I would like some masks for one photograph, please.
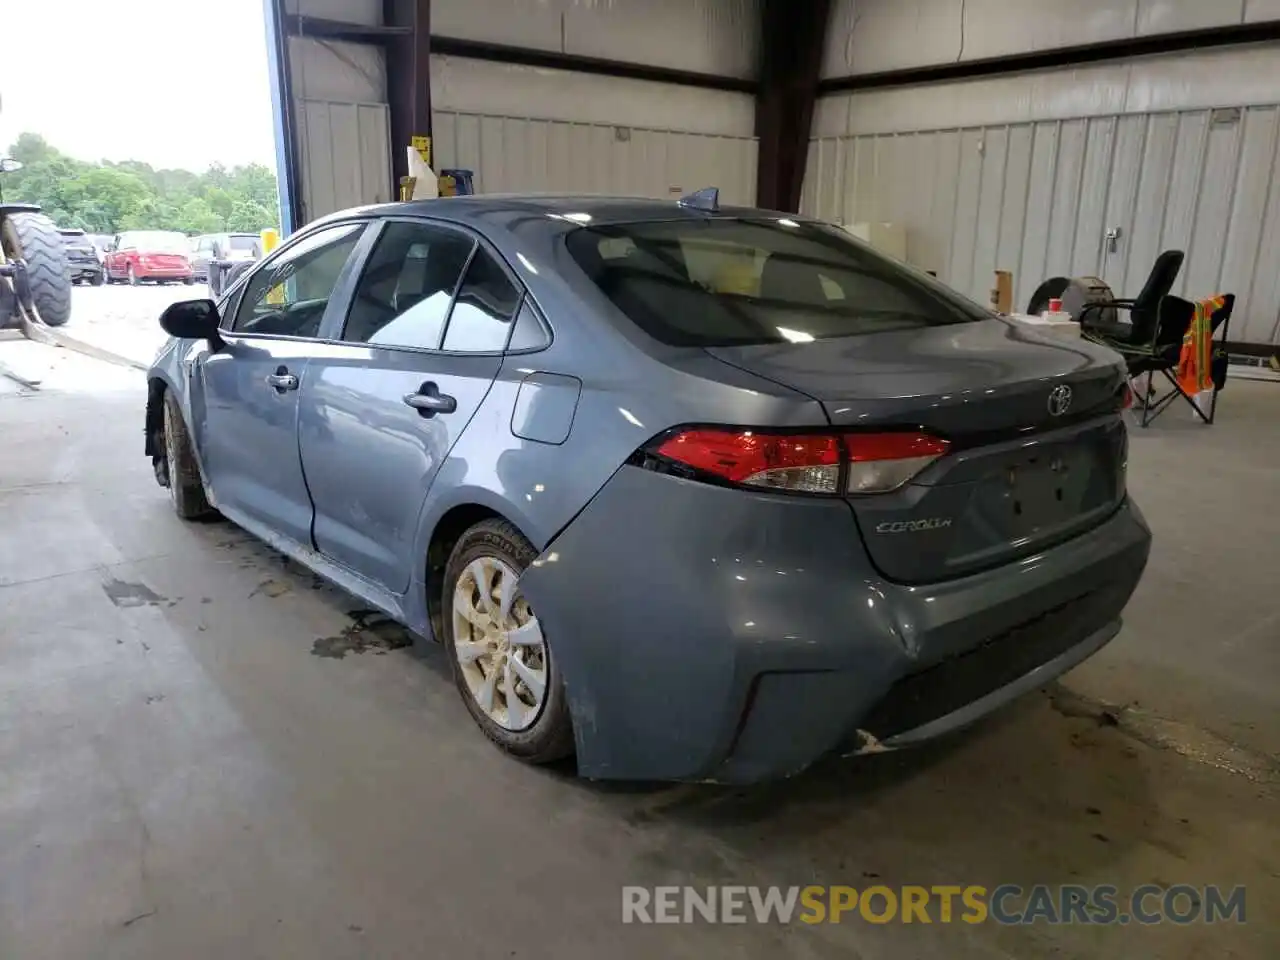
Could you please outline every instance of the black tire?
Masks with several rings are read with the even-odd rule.
[[[446,566],[442,585],[443,641],[458,691],[471,716],[489,739],[505,752],[528,763],[539,764],[552,763],[572,755],[574,748],[573,730],[563,686],[548,642],[544,636],[547,680],[546,696],[540,713],[534,722],[523,730],[513,731],[500,726],[485,714],[468,687],[454,648],[453,613],[454,592],[459,579],[471,562],[482,557],[491,557],[502,561],[521,574],[537,556],[537,551],[513,525],[503,520],[492,519],[478,523],[466,531],[454,546]]]
[[[33,213],[14,213],[0,219],[0,224],[3,228],[6,255],[24,258],[33,299],[43,321],[50,326],[62,326],[70,319],[72,282],[63,239],[51,219],[41,214]]]
[[[141,282],[137,276],[133,266],[131,264],[127,266],[127,281],[130,286],[139,286]]]
[[[195,281],[195,277],[190,277],[183,280],[183,284],[189,286],[194,285]]]
[[[173,394],[166,391],[164,405],[164,446],[167,478],[171,501],[178,516],[184,519],[193,520],[211,516],[215,513],[205,494],[199,466],[195,458],[190,438],[178,403]]]
[[[90,279],[91,286],[101,286],[104,282],[104,272],[95,273]]]

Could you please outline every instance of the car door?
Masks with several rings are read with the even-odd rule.
[[[208,266],[210,258],[210,238],[206,236],[199,236],[193,246],[190,259],[194,277],[201,279],[208,278]]]
[[[121,244],[124,235],[117,235],[112,241],[104,257],[104,266],[109,277],[115,277],[120,276],[122,272],[119,263]]]
[[[294,543],[310,546],[312,510],[299,458],[297,432],[299,387],[328,310],[343,311],[336,298],[368,221],[361,220],[327,226],[301,236],[256,270],[233,301],[233,315],[224,321],[226,346],[206,358],[197,370],[203,409],[197,412],[197,438],[205,475],[219,507],[226,515],[262,536],[279,535]]]
[[[437,471],[483,400],[499,370],[511,324],[523,292],[494,253],[470,233],[443,223],[417,220],[384,221],[354,292],[345,322],[314,354],[303,380],[299,430],[301,458],[315,508],[314,535],[317,549],[361,576],[396,594],[408,589],[412,570],[423,559],[415,555],[415,534],[422,505]]]

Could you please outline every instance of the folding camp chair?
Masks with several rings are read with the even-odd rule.
[[[1157,321],[1147,342],[1137,342],[1134,336],[1120,341],[1106,337],[1095,329],[1085,331],[1085,335],[1120,352],[1126,361],[1130,380],[1146,374],[1150,384],[1151,375],[1159,373],[1170,383],[1170,390],[1157,396],[1153,386],[1135,393],[1136,403],[1141,412],[1140,425],[1145,428],[1178,397],[1185,399],[1204,423],[1211,424],[1215,421],[1217,394],[1224,386],[1226,371],[1214,358],[1212,365],[1213,390],[1209,413],[1205,414],[1193,397],[1184,390],[1176,375],[1184,341],[1195,317],[1196,304],[1173,296],[1166,296],[1161,300],[1157,313]],[[1233,294],[1226,294],[1223,306],[1211,315],[1211,336],[1221,327],[1225,338],[1235,298]]]

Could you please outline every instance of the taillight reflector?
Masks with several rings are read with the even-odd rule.
[[[711,428],[690,428],[668,436],[649,450],[654,454],[734,484],[769,489],[826,494],[849,493],[860,494],[883,493],[901,486],[949,449],[948,441],[919,432],[899,431],[877,433],[793,434]]]

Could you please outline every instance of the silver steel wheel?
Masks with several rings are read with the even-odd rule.
[[[519,573],[500,559],[483,556],[471,562],[458,578],[453,597],[453,637],[455,654],[468,690],[483,712],[497,725],[508,731],[521,731],[533,725],[543,710],[548,683],[548,657],[541,629],[527,602],[518,592]]]

